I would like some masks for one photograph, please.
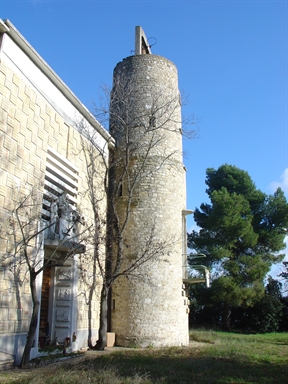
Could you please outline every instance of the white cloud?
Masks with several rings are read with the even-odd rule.
[[[283,190],[286,195],[288,194],[288,168],[286,168],[280,177],[280,181],[274,181],[269,184],[268,188],[274,193],[279,186],[282,190]]]

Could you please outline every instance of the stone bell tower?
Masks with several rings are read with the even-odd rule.
[[[110,108],[110,131],[115,140],[118,153],[123,153],[123,158],[130,155],[129,166],[129,175],[125,177],[119,195],[118,213],[125,220],[127,199],[131,199],[130,211],[125,236],[128,246],[124,250],[126,262],[124,268],[143,258],[132,273],[127,276],[122,276],[113,284],[112,293],[111,329],[116,335],[116,344],[124,346],[167,346],[188,344],[188,302],[183,284],[183,256],[186,252],[186,226],[185,222],[186,208],[186,175],[182,160],[181,103],[178,82],[177,68],[172,62],[163,57],[152,54],[146,37],[141,27],[136,27],[135,55],[126,58],[115,66]],[[122,171],[121,166],[115,165],[115,177],[121,179]],[[134,179],[135,174],[139,174],[138,178]]]

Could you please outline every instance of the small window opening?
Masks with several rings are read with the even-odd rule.
[[[122,197],[123,195],[123,185],[124,184],[120,183],[118,191],[118,197]]]
[[[149,120],[149,126],[153,128],[157,127],[156,126],[156,117],[153,115],[152,115]]]

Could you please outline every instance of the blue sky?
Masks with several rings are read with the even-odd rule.
[[[152,48],[153,53],[164,56],[174,62],[179,70],[179,89],[189,96],[190,103],[184,108],[184,115],[194,114],[200,119],[198,139],[184,142],[185,156],[184,160],[187,170],[187,208],[193,209],[208,200],[205,191],[205,172],[208,167],[216,168],[225,163],[235,165],[249,173],[258,188],[267,193],[273,193],[277,186],[281,186],[288,198],[287,58],[288,6],[286,1],[252,1],[232,0],[222,1],[164,0],[142,1],[104,0],[77,1],[63,0],[0,0],[0,17],[11,21],[20,32],[87,107],[92,109],[92,102],[98,100],[101,83],[110,85],[115,64],[134,52],[134,29],[137,24],[142,26],[151,43],[158,42]],[[190,230],[194,224],[191,217],[188,222]]]

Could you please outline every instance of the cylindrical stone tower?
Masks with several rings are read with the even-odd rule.
[[[117,209],[122,224],[128,217],[128,223],[124,233],[124,262],[120,271],[134,267],[127,274],[116,279],[112,287],[111,331],[116,333],[116,344],[124,346],[167,346],[188,344],[188,304],[182,280],[183,276],[183,258],[186,233],[184,213],[186,208],[186,196],[185,169],[182,162],[181,104],[178,86],[177,69],[172,62],[162,57],[150,54],[146,48],[146,54],[139,54],[126,58],[114,68],[113,89],[111,93],[110,119],[110,131],[116,142],[117,160],[115,164],[115,180],[122,183],[120,188]],[[129,165],[129,173],[125,171],[124,163]],[[127,216],[127,203],[130,198],[131,202]]]

